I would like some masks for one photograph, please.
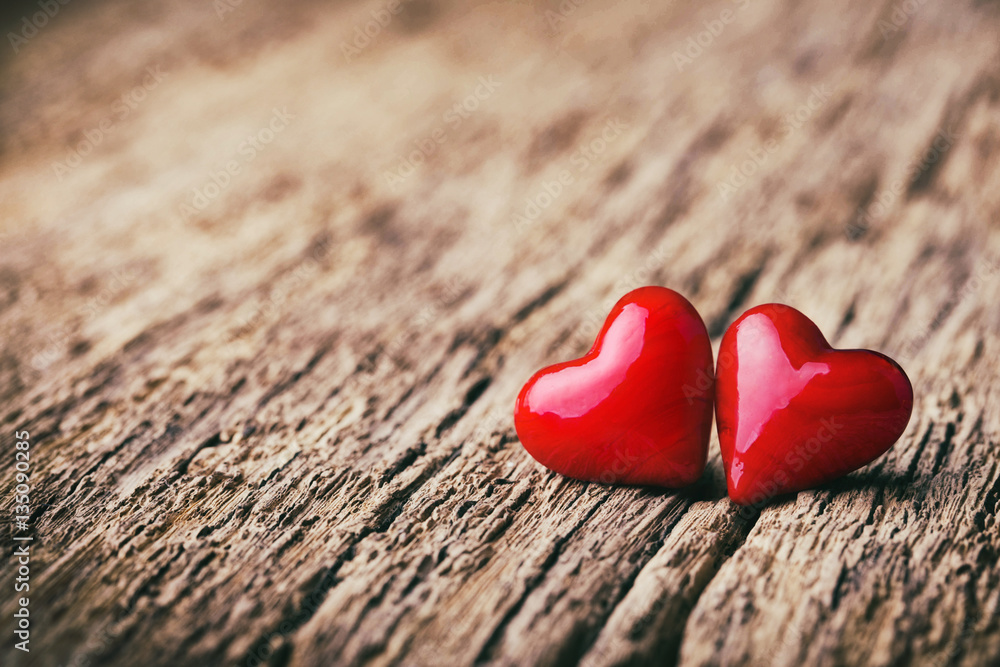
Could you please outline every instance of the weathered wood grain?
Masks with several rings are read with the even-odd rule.
[[[3,56],[0,295],[3,498],[13,493],[13,432],[27,429],[33,444],[32,652],[18,652],[6,630],[0,652],[3,665],[659,664],[704,665],[980,665],[1000,663],[999,398],[995,385],[1000,337],[1000,9],[996,3],[640,2],[468,3],[410,0],[354,52],[344,49],[387,3],[244,3],[110,2],[68,4],[36,35]],[[703,481],[681,492],[584,484],[550,474],[532,461],[517,442],[510,414],[516,392],[535,368],[585,352],[612,302],[641,284],[665,284],[687,295],[707,320],[714,344],[743,309],[769,300],[790,303],[814,319],[836,346],[880,348],[903,362],[918,397],[906,434],[885,457],[838,483],[744,512],[727,501],[716,443]],[[0,572],[0,618],[12,618],[14,566]]]

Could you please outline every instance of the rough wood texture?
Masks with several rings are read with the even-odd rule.
[[[541,664],[980,665],[1000,663],[999,398],[995,381],[1000,335],[1000,10],[996,2],[571,2],[478,4],[411,0],[348,62],[342,49],[385,3],[243,3],[220,15],[211,3],[111,1],[70,4],[3,63],[0,306],[3,443],[28,429],[33,445],[32,653],[18,652],[5,630],[0,659],[4,665],[508,665]],[[717,339],[745,307],[777,299],[812,316],[836,346],[878,348],[901,360],[918,396],[905,436],[884,458],[838,483],[743,514],[727,500],[716,447],[702,483],[680,492],[576,483],[541,470],[518,445],[510,417],[516,391],[536,367],[585,352],[612,301],[640,283],[669,285],[692,299]],[[15,606],[11,564],[0,573],[0,615],[7,629]],[[2,449],[4,507],[13,493],[13,448]]]

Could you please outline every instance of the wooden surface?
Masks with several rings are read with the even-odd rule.
[[[14,490],[14,431],[30,431],[32,471],[31,653],[22,653],[4,629],[2,665],[674,665],[983,665],[1000,663],[1000,474],[997,363],[1000,345],[1000,6],[991,2],[834,3],[777,1],[472,3],[410,0],[355,53],[345,48],[387,3],[70,2],[36,35],[3,55],[0,296],[3,522]],[[914,383],[916,408],[904,436],[885,457],[839,482],[744,513],[727,501],[715,436],[708,470],[698,486],[680,491],[601,486],[563,479],[537,466],[519,446],[510,417],[516,391],[536,368],[585,352],[612,302],[641,284],[663,284],[684,293],[703,314],[716,346],[725,327],[750,305],[778,300],[804,311],[838,347],[872,347],[898,358]],[[16,604],[13,557],[0,572],[0,615],[9,629]]]

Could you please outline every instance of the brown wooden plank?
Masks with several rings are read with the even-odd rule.
[[[786,3],[768,0],[660,5],[636,2],[468,3],[410,0],[348,58],[343,50],[386,4],[105,2],[63,6],[37,34],[3,55],[0,292],[3,498],[14,489],[13,433],[28,430],[32,444],[31,654],[15,650],[9,632],[0,652],[3,665],[657,664],[982,665],[1000,662],[998,399],[994,386],[1000,343],[1000,11],[995,3]],[[917,404],[904,437],[885,457],[840,482],[745,513],[727,501],[716,439],[704,480],[681,492],[582,484],[545,472],[520,447],[510,419],[514,396],[535,368],[585,352],[613,301],[642,284],[664,284],[687,295],[703,315],[715,342],[750,305],[781,300],[809,314],[837,346],[877,348],[900,359],[914,384]],[[13,618],[15,569],[0,571],[0,617]],[[16,6],[11,31],[33,8]]]

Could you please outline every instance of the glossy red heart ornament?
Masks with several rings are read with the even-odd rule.
[[[740,505],[754,505],[776,495],[802,490],[836,479],[870,462],[888,450],[904,431],[911,413],[913,397],[911,384],[901,367],[887,356],[869,350],[838,350],[831,348],[816,325],[800,312],[788,306],[768,304],[749,310],[728,328],[720,344],[716,391],[716,410],[719,438],[730,498]]]
[[[554,471],[584,481],[680,487],[695,482],[704,470],[711,427],[713,390],[712,351],[705,325],[694,307],[678,293],[662,287],[642,287],[627,294],[614,306],[590,351],[582,358],[550,366],[536,373],[522,388],[515,406],[515,428],[524,447],[541,464]]]

